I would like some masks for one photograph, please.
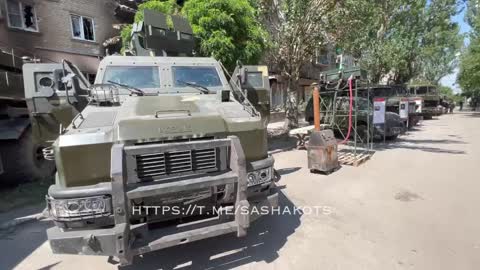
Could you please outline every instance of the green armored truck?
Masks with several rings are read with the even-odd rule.
[[[386,110],[400,115],[401,118],[404,122],[406,127],[411,128],[417,124],[421,119],[421,113],[418,111],[419,107],[416,103],[414,99],[409,95],[407,88],[402,85],[377,85],[371,87],[371,97],[382,97],[386,98]]]
[[[410,96],[415,99],[416,98],[422,98],[421,105],[422,115],[424,119],[432,119],[432,117],[442,115],[441,99],[436,86],[427,84],[420,84],[416,85],[412,84],[413,85],[408,85]]]
[[[0,48],[0,187],[13,186],[23,182],[30,181],[52,176],[55,168],[54,163],[43,158],[42,152],[46,145],[40,140],[38,140],[38,131],[36,123],[30,117],[24,93],[24,88],[22,70],[23,62],[29,59],[17,54],[16,51],[9,48]]]
[[[51,110],[57,107],[76,109],[86,100],[89,104],[76,115],[69,125],[58,125],[58,137],[45,153],[46,157],[55,161],[57,169],[55,184],[49,188],[47,199],[48,211],[56,226],[46,231],[53,253],[112,256],[119,259],[121,265],[130,264],[134,256],[160,249],[230,233],[236,233],[238,237],[246,235],[251,222],[278,205],[273,166],[274,160],[267,152],[267,134],[265,117],[268,117],[268,69],[263,66],[239,66],[229,80],[221,63],[212,58],[190,57],[120,56],[108,56],[101,61],[94,85],[86,85],[77,69],[66,61],[58,72],[57,67],[37,65],[25,65],[24,70],[36,84],[25,89],[30,107],[41,117],[48,118]],[[164,25],[157,22],[140,28],[134,27],[134,31],[142,32],[145,46],[163,38],[163,31],[156,31]],[[41,87],[37,84],[44,77],[52,78],[52,87]],[[142,48],[149,55],[155,55],[155,51]],[[62,80],[55,80],[57,72]],[[58,104],[59,96],[65,101]],[[151,18],[146,13],[145,22]],[[174,23],[182,18],[174,17]],[[56,85],[65,85],[61,90]]]

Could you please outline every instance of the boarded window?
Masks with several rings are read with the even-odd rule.
[[[73,38],[91,41],[95,41],[94,26],[94,22],[92,18],[90,18],[72,14],[71,16],[71,20],[72,34]]]
[[[35,9],[33,5],[23,3],[19,1],[13,0],[7,0],[7,10],[8,24],[10,28],[16,28],[29,31],[38,31]]]

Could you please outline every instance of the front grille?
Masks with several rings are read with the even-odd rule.
[[[142,181],[152,180],[156,178],[160,178],[168,176],[209,172],[218,170],[217,161],[217,148],[208,148],[206,149],[200,149],[181,151],[172,151],[160,153],[156,153],[136,155],[136,167],[137,177]]]
[[[427,107],[434,107],[438,106],[439,102],[435,100],[425,100],[424,102],[424,106]]]

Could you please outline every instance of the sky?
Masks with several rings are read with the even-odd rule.
[[[440,84],[451,87],[454,91],[456,93],[460,93],[461,91],[459,87],[456,83],[457,73],[458,75],[459,70],[457,67],[452,73],[444,77],[440,80]],[[460,32],[462,33],[466,33],[470,31],[470,28],[468,24],[464,21],[466,7],[460,7],[463,8],[462,12],[452,18],[455,22],[459,23],[460,27]],[[465,44],[469,43],[468,42],[467,38],[465,38]]]

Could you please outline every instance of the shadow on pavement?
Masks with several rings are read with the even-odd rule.
[[[0,269],[12,269],[30,255],[38,248],[47,241],[46,230],[54,225],[49,221],[36,221],[23,225],[19,225],[17,229],[7,230],[0,231]],[[41,268],[45,270],[50,268]],[[56,264],[48,266],[52,267]]]
[[[395,141],[393,142],[397,143],[401,143],[418,144],[467,144],[466,142],[459,140],[441,139],[442,140],[428,139],[409,139],[399,138]]]
[[[269,138],[269,142],[268,149],[269,154],[273,154],[288,151],[295,149],[296,149],[297,139],[290,137],[287,135],[283,135],[278,137],[273,138]]]
[[[59,261],[60,262],[53,263],[49,265],[38,269],[39,270],[46,270],[55,269],[53,268],[61,262]]]
[[[476,118],[480,118],[480,113],[475,113],[474,112],[470,113],[461,115],[464,117],[469,117],[469,118],[471,117]]]
[[[295,172],[301,169],[301,167],[293,167],[289,168],[283,168],[276,170],[279,174],[283,176],[283,175],[287,175]]]
[[[381,151],[393,149],[401,149],[416,150],[434,153],[461,154],[466,154],[466,152],[462,150],[444,149],[436,147],[432,147],[418,144],[436,144],[434,143],[443,144],[466,144],[465,142],[457,140],[422,140],[402,139],[398,139],[395,141],[388,142],[385,144],[377,144],[373,147],[375,151]]]
[[[274,214],[270,216],[264,216],[252,224],[246,237],[242,238],[237,238],[235,234],[231,234],[190,243],[146,254],[142,257],[136,257],[132,265],[119,268],[120,269],[212,269],[229,269],[241,266],[249,263],[262,261],[268,263],[272,262],[279,257],[278,251],[284,246],[288,239],[300,225],[301,214],[297,213],[296,215],[292,213],[287,215]],[[279,201],[281,209],[289,208],[293,212],[294,204],[281,192],[279,192]]]

